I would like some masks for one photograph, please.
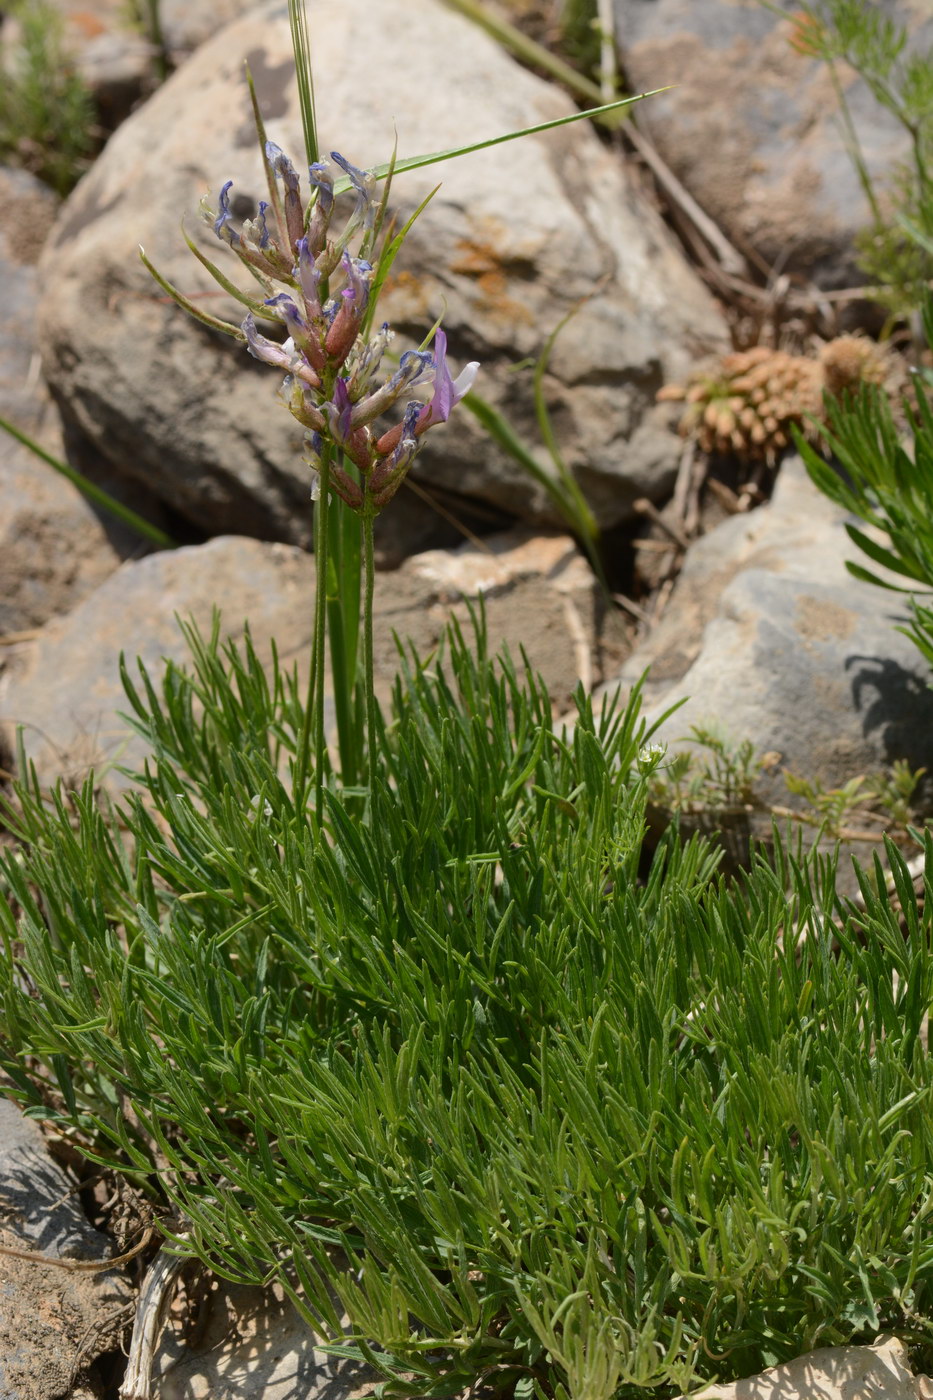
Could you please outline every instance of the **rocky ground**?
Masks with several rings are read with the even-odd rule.
[[[844,153],[822,68],[790,46],[792,21],[752,4],[614,1],[621,58],[633,87],[679,86],[639,108],[636,147],[578,124],[451,165],[395,268],[383,311],[413,344],[442,310],[454,359],[483,361],[478,389],[535,442],[527,362],[561,318],[586,297],[557,340],[544,387],[558,441],[605,534],[606,565],[619,607],[608,602],[548,498],[464,413],[432,439],[379,536],[377,675],[385,695],[395,669],[394,631],[429,651],[449,617],[482,594],[494,645],[524,646],[562,710],[574,686],[631,685],[646,669],[649,714],[690,696],[662,733],[675,747],[695,724],[714,723],[775,757],[762,781],[763,802],[787,802],[783,768],[836,787],[898,759],[933,770],[933,705],[923,664],[897,627],[898,600],[845,574],[852,551],[840,512],[817,493],[792,454],[752,474],[736,462],[699,459],[676,433],[679,411],[656,396],[706,357],[786,331],[802,349],[814,327],[827,337],[869,315],[854,295],[853,239],[867,212]],[[79,60],[115,133],[63,206],[26,170],[0,169],[0,413],[173,535],[184,547],[155,553],[12,438],[0,438],[0,710],[8,775],[15,727],[43,780],[77,782],[91,765],[119,787],[117,765],[140,757],[124,721],[116,665],[122,651],[151,665],[184,654],[176,614],[207,624],[218,599],[233,635],[248,618],[257,646],[302,664],[308,655],[314,582],[309,555],[309,485],[291,421],[275,401],[276,378],[164,299],[136,257],[139,243],[173,283],[225,315],[225,299],[184,247],[177,221],[214,257],[217,243],[197,220],[198,198],[233,178],[239,217],[253,211],[261,181],[240,67],[248,56],[272,139],[296,152],[302,141],[284,5],[162,3],[162,34],[175,74],[157,84],[153,43],[125,27],[117,4],[60,1]],[[315,3],[316,86],[323,141],[363,165],[385,159],[396,128],[400,154],[431,150],[561,116],[573,102],[440,0],[377,0],[359,27],[353,6]],[[117,1249],[89,1226],[71,1169],[49,1157],[37,1129],[0,1100],[0,1244],[62,1260],[66,1268],[0,1255],[0,1393],[15,1400],[114,1395],[115,1352],[138,1268],[96,1272],[71,1269]],[[361,1381],[315,1359],[284,1302],[217,1290],[196,1346],[170,1331],[154,1393],[160,1397],[351,1396]],[[825,1352],[708,1396],[926,1396],[898,1342]],[[854,78],[848,94],[873,170],[889,164],[898,140]],[[430,169],[397,181],[398,212],[404,219],[436,182]],[[361,73],[395,74],[393,81],[361,82]]]

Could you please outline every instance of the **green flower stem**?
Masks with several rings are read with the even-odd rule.
[[[360,520],[358,515],[337,496],[330,504],[328,520],[329,533],[327,583],[328,640],[341,780],[344,787],[353,787],[358,782],[362,767],[364,738],[361,715],[358,711],[357,671],[360,626],[361,570]],[[345,457],[343,467],[351,477],[354,471],[353,465]]]
[[[314,652],[315,664],[313,708],[314,714],[313,723],[315,762],[315,808],[319,824],[323,815],[323,779],[326,751],[326,738],[324,712],[325,690],[325,671],[324,662],[327,614],[328,570],[329,548],[328,520],[330,501],[330,479],[331,445],[325,441],[320,454],[319,478],[320,494],[315,510],[315,542],[316,576]]]
[[[369,809],[372,814],[375,783],[375,760],[377,749],[377,728],[375,690],[374,645],[374,602],[375,580],[374,555],[374,523],[377,510],[368,492],[364,498],[362,513],[362,541],[364,572],[363,629],[364,686],[366,711],[369,785],[370,790]]]
[[[315,811],[319,823],[322,817],[323,771],[325,741],[324,724],[324,660],[327,610],[327,563],[328,549],[327,510],[329,491],[331,445],[326,440],[321,446],[319,471],[320,495],[314,510],[314,546],[316,581],[313,637],[309,672],[307,697],[298,749],[295,777],[295,806],[301,808],[305,801],[308,771],[312,750],[314,754]]]

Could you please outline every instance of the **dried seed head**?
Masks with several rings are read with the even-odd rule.
[[[792,424],[809,436],[816,436],[823,413],[823,392],[838,394],[865,382],[883,387],[894,399],[903,392],[906,377],[897,357],[864,336],[841,336],[823,346],[817,359],[760,346],[726,355],[713,365],[695,371],[684,386],[666,386],[658,397],[686,402],[687,407],[680,424],[681,434],[693,437],[704,452],[732,453],[773,464],[790,442]]]

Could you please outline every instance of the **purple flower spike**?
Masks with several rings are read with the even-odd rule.
[[[451,377],[446,360],[447,340],[445,332],[439,327],[435,335],[434,366],[434,394],[430,403],[423,408],[419,424],[419,432],[433,425],[447,421],[453,408],[471,388],[479,368],[479,362],[469,362],[455,381]]]
[[[234,182],[230,180],[223,185],[219,194],[220,211],[213,224],[214,231],[217,236],[232,247],[236,247],[240,241],[240,236],[232,227],[230,223],[232,217],[229,205],[229,192]]]

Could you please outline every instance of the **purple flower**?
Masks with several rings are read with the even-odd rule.
[[[271,242],[266,220],[266,213],[269,207],[268,203],[260,200],[257,217],[253,220],[246,220],[243,225],[243,237],[246,242],[262,251],[266,249]]]
[[[405,351],[400,358],[399,368],[377,390],[356,403],[353,410],[352,421],[354,426],[369,423],[394,404],[405,390],[418,384],[431,365],[432,357],[428,352]],[[419,411],[423,408],[423,404],[415,404]]]
[[[341,296],[352,309],[357,319],[361,318],[367,306],[370,288],[370,275],[373,270],[372,264],[364,259],[352,258],[346,251],[341,258],[348,284],[341,290]]]
[[[372,496],[378,508],[383,508],[394,495],[408,471],[417,453],[419,445],[417,438],[418,421],[423,407],[418,401],[412,401],[407,404],[402,424],[398,428],[399,437],[392,451],[374,468],[369,483]]]
[[[402,425],[401,439],[388,460],[393,468],[397,468],[403,458],[410,458],[416,445],[415,432],[423,406],[418,401],[414,400],[407,403]]]
[[[322,406],[335,440],[341,443],[346,443],[350,435],[352,409],[347,380],[338,376],[334,384],[333,401]]]
[[[329,216],[334,201],[333,180],[326,162],[315,162],[309,166],[309,178],[312,185],[318,192],[318,206],[325,216]]]
[[[299,177],[292,163],[282,150],[275,144],[267,141],[265,148],[266,159],[273,173],[282,179],[285,193],[284,202],[285,222],[289,240],[293,250],[303,233],[303,216],[299,194]]]
[[[234,181],[230,180],[223,185],[219,194],[220,211],[214,221],[213,227],[216,235],[230,246],[235,248],[240,243],[240,236],[232,227],[230,222],[232,217],[229,205],[229,191],[232,187]]]
[[[259,360],[294,372],[300,359],[293,345],[290,341],[280,345],[259,333],[252,314],[248,314],[242,323],[241,328],[245,334],[249,353]]]
[[[354,366],[351,377],[351,391],[355,399],[359,399],[379,369],[386,347],[394,336],[388,322],[383,322],[381,327],[361,350]]]
[[[479,362],[471,362],[466,365],[456,380],[452,379],[447,364],[447,336],[439,327],[435,334],[434,367],[434,395],[429,404],[423,407],[418,425],[419,433],[436,424],[447,421],[453,408],[471,388],[479,368]]]
[[[299,178],[296,170],[289,158],[274,142],[266,141],[265,150],[266,159],[275,174],[281,178],[286,189],[297,194],[299,187]]]
[[[367,229],[372,227],[375,214],[373,199],[375,187],[375,178],[371,172],[365,172],[354,166],[337,152],[333,151],[330,156],[348,176],[357,195],[357,216],[362,216],[364,225]]]
[[[295,273],[300,284],[309,316],[315,319],[321,317],[320,287],[321,275],[315,264],[312,250],[308,238],[302,238],[297,245],[298,258]]]
[[[291,335],[298,344],[307,338],[310,329],[294,301],[285,293],[280,293],[275,296],[266,300],[265,305],[275,309],[281,317]]]

